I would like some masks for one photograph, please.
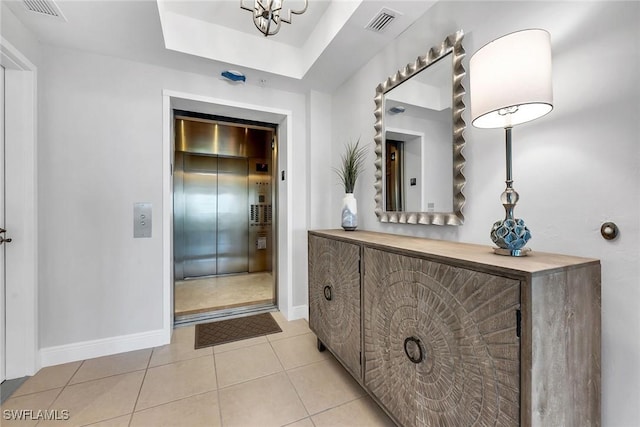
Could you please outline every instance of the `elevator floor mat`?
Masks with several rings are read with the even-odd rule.
[[[281,328],[269,312],[250,316],[212,322],[211,323],[197,324],[195,328],[195,349],[207,347],[260,336],[281,332]]]

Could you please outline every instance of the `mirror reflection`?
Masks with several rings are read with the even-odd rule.
[[[462,62],[464,55],[462,44],[463,32],[459,31],[447,37],[441,45],[431,48],[428,53],[400,70],[378,86],[376,96],[376,214],[381,222],[447,225],[459,225],[463,223],[462,207],[465,200],[462,190],[466,181],[462,171],[465,161],[462,151],[465,143],[463,135],[465,124],[462,118],[464,89],[461,82],[465,72]]]
[[[449,53],[411,78],[384,94],[385,164],[385,211],[438,212],[449,212],[453,210],[452,180],[453,154],[451,147],[452,117],[452,54]]]

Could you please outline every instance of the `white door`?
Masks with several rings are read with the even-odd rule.
[[[4,148],[5,128],[4,129],[5,115],[4,111],[5,103],[4,88],[5,84],[4,67],[0,66],[0,227],[4,230],[5,218],[5,207],[4,205],[5,197],[4,193],[5,189],[4,182],[5,178],[4,167],[5,162],[4,157],[5,152]],[[5,350],[6,348],[5,331],[5,257],[4,244],[0,244],[0,382],[4,381],[6,378]],[[1,239],[4,235],[0,234]]]
[[[37,67],[4,38],[0,36],[0,65],[4,68],[0,77],[0,109],[1,124],[0,137],[0,227],[10,229],[5,233],[0,233],[0,240],[13,236],[14,242],[7,248],[7,242],[0,244],[0,302],[0,365],[2,378],[11,379],[34,374],[38,366],[37,331],[37,273],[36,166],[36,126],[37,94],[36,89]]]

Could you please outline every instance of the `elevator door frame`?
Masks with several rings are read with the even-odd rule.
[[[191,113],[179,110],[172,110],[172,124],[179,118],[238,127],[265,130],[271,132],[271,148],[266,150],[271,154],[270,165],[271,170],[269,175],[271,181],[269,235],[271,242],[269,254],[270,261],[269,265],[272,278],[272,294],[273,298],[271,303],[237,307],[229,309],[220,309],[198,314],[175,316],[175,304],[172,305],[173,326],[186,325],[223,317],[233,317],[262,312],[277,311],[279,298],[278,285],[277,259],[278,251],[277,237],[278,197],[278,124],[273,124],[195,113]],[[175,273],[172,278],[173,295],[175,299]],[[247,158],[250,169],[252,165],[252,158]],[[174,147],[173,153],[175,166],[176,151]],[[173,241],[174,249],[177,242]],[[252,274],[250,272],[237,274]],[[173,263],[175,269],[175,257]],[[251,229],[248,234],[251,235]]]

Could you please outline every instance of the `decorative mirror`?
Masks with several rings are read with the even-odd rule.
[[[381,222],[444,225],[461,225],[464,221],[462,210],[465,200],[462,190],[466,181],[462,171],[465,161],[462,151],[465,144],[463,133],[466,125],[462,117],[465,107],[463,100],[465,92],[462,82],[465,72],[462,62],[465,52],[462,46],[463,32],[460,30],[446,38],[440,46],[432,47],[426,55],[417,58],[415,62],[406,66],[377,87],[375,101],[376,185],[376,214]]]

